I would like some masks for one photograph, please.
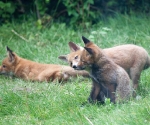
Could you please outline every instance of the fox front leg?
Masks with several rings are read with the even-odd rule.
[[[90,103],[98,101],[97,100],[98,96],[100,92],[100,87],[99,83],[93,82],[91,92],[89,97],[88,100]]]

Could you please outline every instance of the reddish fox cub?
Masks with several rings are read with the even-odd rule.
[[[111,58],[114,62],[126,70],[130,77],[133,83],[134,90],[135,88],[136,90],[138,86],[138,82],[140,78],[140,75],[142,71],[150,66],[150,58],[147,52],[144,48],[135,45],[129,44],[125,45],[122,45],[110,48],[104,49],[103,50],[103,51],[107,57]],[[72,42],[69,42],[69,45],[71,52],[70,54],[66,55],[59,56],[60,59],[67,61],[70,63],[71,67],[76,67],[79,61],[79,57],[78,59],[77,56],[80,56],[83,50],[83,47],[81,47]]]
[[[93,102],[97,101],[104,102],[104,98],[110,98],[110,101],[114,103],[118,102],[123,101],[130,98],[132,96],[133,88],[132,90],[132,85],[130,84],[130,80],[128,75],[124,69],[115,63],[108,57],[105,54],[102,49],[101,49],[95,44],[90,41],[84,37],[82,37],[83,42],[84,41],[85,46],[80,56],[76,56],[75,58],[80,60],[79,61],[75,67],[74,65],[74,69],[79,70],[84,70],[84,69],[89,71],[92,79],[92,89],[89,98],[89,102]]]
[[[72,68],[68,66],[59,65],[51,64],[42,64],[25,59],[24,59],[20,57],[7,47],[7,51],[8,55],[2,62],[2,66],[0,68],[0,73],[2,74],[13,75],[20,78],[27,80],[36,81],[41,81],[39,82],[46,81],[56,81],[58,80],[59,82],[68,80],[71,77],[76,77],[81,75],[87,77],[89,76],[88,72],[83,71],[81,72],[77,71]]]

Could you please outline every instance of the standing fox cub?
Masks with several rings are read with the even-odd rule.
[[[68,66],[59,65],[51,64],[42,64],[25,59],[24,59],[20,57],[7,47],[8,56],[3,60],[2,65],[0,68],[0,73],[2,74],[13,75],[20,78],[27,80],[36,81],[41,81],[39,82],[46,81],[53,81],[58,80],[59,82],[68,80],[71,77],[76,77],[81,75],[87,77],[89,76],[88,72],[82,71],[81,72],[77,71],[76,71],[72,68]]]
[[[103,50],[103,51],[107,57],[111,58],[114,62],[126,70],[130,77],[133,83],[134,90],[135,88],[136,90],[138,86],[138,82],[140,78],[140,73],[141,75],[142,70],[147,68],[150,67],[150,58],[147,52],[144,48],[135,45],[129,44],[125,45],[122,45],[110,48],[104,49]],[[70,54],[66,55],[59,56],[60,59],[67,61],[70,63],[71,67],[76,67],[77,64],[79,60],[80,59],[76,58],[78,55],[79,57],[83,50],[83,47],[81,47],[72,42],[69,42],[69,45],[71,52]]]
[[[82,37],[82,41],[83,40],[85,45],[84,49],[81,54],[79,58],[79,56],[74,57],[77,59],[79,59],[78,65],[74,66],[74,69],[79,70],[84,70],[84,69],[89,71],[92,79],[92,89],[89,97],[89,101],[95,102],[96,100],[102,102],[104,102],[104,98],[110,98],[110,101],[114,103],[122,101],[128,99],[132,96],[133,88],[132,90],[132,85],[130,84],[130,80],[128,75],[124,69],[115,63],[108,57],[105,54],[102,49],[101,49],[95,44],[90,41],[84,37]]]

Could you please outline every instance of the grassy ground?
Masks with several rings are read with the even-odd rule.
[[[91,80],[81,78],[73,79],[65,84],[62,85],[57,83],[48,83],[44,82],[42,83],[25,81],[21,79],[15,78],[14,79],[0,75],[0,124],[5,125],[30,125],[34,124],[38,125],[42,124],[43,125],[82,125],[135,125],[150,124],[150,68],[142,72],[139,88],[137,92],[140,98],[138,99],[134,99],[123,104],[112,105],[108,102],[106,105],[88,104],[83,105],[86,101],[89,95],[91,87]],[[13,23],[8,25],[4,25],[0,27],[0,61],[6,56],[6,46],[8,46],[20,56],[37,62],[46,63],[67,64],[56,58],[60,55],[69,53],[69,48],[67,44],[69,41],[73,41],[82,46],[81,37],[83,35],[97,43],[101,48],[105,48],[123,44],[132,43],[144,47],[150,54],[150,26],[149,24],[150,18],[145,16],[135,17],[137,16],[122,16],[120,15],[115,18],[111,18],[106,22],[98,22],[100,23],[85,30],[79,28],[76,30],[71,29],[64,24],[54,24],[50,27],[42,30],[38,30],[33,22],[22,22],[22,24],[17,24]]]

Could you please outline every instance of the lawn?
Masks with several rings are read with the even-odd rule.
[[[3,125],[70,125],[143,125],[141,124],[150,125],[150,68],[142,72],[139,87],[137,91],[138,98],[129,101],[122,104],[112,104],[107,101],[105,105],[92,104],[86,103],[91,89],[91,81],[90,79],[78,77],[77,79],[73,79],[63,84],[57,83],[35,82],[25,81],[21,79],[8,77],[0,75],[0,124]],[[39,30],[34,22],[24,20],[21,24],[15,23],[14,22],[0,26],[0,63],[7,54],[6,51],[6,46],[10,47],[15,52],[20,56],[41,63],[68,64],[58,59],[58,56],[69,53],[68,41],[72,41],[82,46],[83,46],[81,38],[82,35],[90,39],[102,48],[106,48],[124,44],[135,44],[144,47],[150,55],[150,18],[143,15],[135,16],[134,15],[130,16],[117,15],[116,17],[110,18],[106,21],[102,21],[86,29],[79,27],[76,30],[71,28],[65,24],[59,23],[54,23],[49,27]]]

